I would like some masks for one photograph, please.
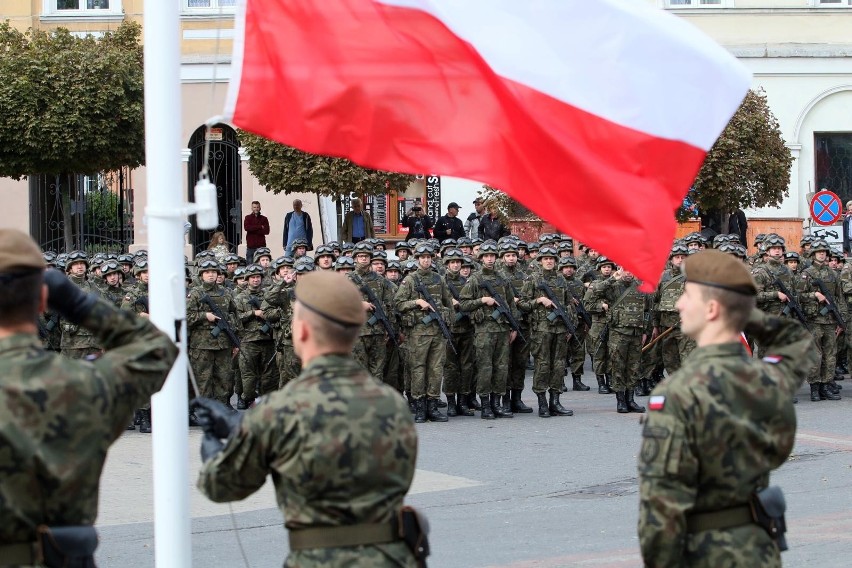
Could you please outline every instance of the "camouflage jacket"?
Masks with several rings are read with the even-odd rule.
[[[99,300],[84,323],[106,352],[95,361],[72,360],[58,354],[44,351],[36,335],[18,334],[0,339],[0,407],[4,408],[0,428],[0,543],[35,542],[37,525],[91,525],[96,521],[99,480],[109,446],[123,433],[135,409],[144,405],[161,387],[177,355],[177,349],[167,336],[146,320]]]
[[[394,303],[394,290],[389,281],[385,278],[371,271],[368,265],[364,268],[356,266],[355,270],[346,275],[360,290],[367,287],[371,290],[376,300],[382,304],[382,308],[391,323],[393,323]],[[381,335],[386,334],[386,330],[381,322],[373,318],[374,312],[370,311],[367,314],[368,321],[361,327],[360,336]],[[363,301],[372,303],[367,293],[362,291],[362,297]]]
[[[472,274],[461,291],[461,299],[460,306],[463,312],[469,313],[475,327],[476,331],[495,332],[511,331],[511,326],[504,316],[498,313],[495,306],[488,306],[482,302],[482,298],[491,295],[482,282],[487,279],[507,304],[513,316],[517,319],[519,315],[519,311],[513,300],[513,292],[503,277],[496,270],[483,267],[479,273]]]
[[[840,281],[835,271],[830,268],[827,263],[820,264],[814,260],[811,266],[802,271],[801,275],[797,282],[798,296],[802,309],[810,323],[825,325],[836,325],[835,321],[830,313],[823,313],[826,304],[819,301],[815,294],[820,290],[814,282],[818,280],[821,281],[833,298],[843,318],[847,320],[847,306],[844,298]]]
[[[227,317],[228,323],[238,338],[243,328],[231,293],[220,285],[203,283],[191,289],[187,302],[187,324],[189,332],[188,344],[191,349],[219,350],[233,348],[232,344],[225,332],[221,332],[214,336],[214,330],[218,324],[207,320],[206,313],[213,310],[202,300],[206,295],[216,305],[221,313]]]
[[[687,517],[694,512],[710,512],[746,504],[754,490],[768,486],[770,472],[785,462],[793,447],[796,425],[793,397],[819,356],[808,332],[795,320],[769,315],[755,309],[745,332],[766,349],[767,357],[762,360],[749,357],[739,342],[697,347],[680,369],[654,389],[651,400],[663,408],[652,406],[646,417],[638,466],[640,481],[639,539],[646,566],[665,567],[736,565],[741,566],[781,566],[777,550],[764,530],[756,525],[688,534]]]
[[[785,286],[788,291],[793,292],[793,285],[790,270],[781,262],[770,257],[766,261],[751,271],[758,289],[757,300],[757,307],[763,311],[777,315],[785,309],[786,303],[781,301],[778,296],[780,290],[779,281]]]
[[[43,345],[47,349],[54,351],[59,351],[61,347],[62,331],[60,314],[50,311],[45,311],[39,315],[39,335]]]
[[[676,308],[676,304],[684,290],[685,283],[683,274],[679,267],[673,266],[666,270],[663,274],[653,297],[653,308],[652,319],[653,327],[664,327],[666,328],[677,325],[680,320],[679,314]]]
[[[141,281],[137,281],[136,285],[132,287],[126,292],[121,305],[121,309],[131,310],[138,314],[145,313],[149,313],[150,307],[148,284]]]
[[[66,320],[61,320],[62,335],[61,344],[61,349],[75,349],[96,347],[97,345],[92,333],[84,327],[72,323]],[[100,290],[83,277],[68,276],[71,281],[85,292],[100,295]]]
[[[417,435],[407,403],[394,389],[375,380],[351,356],[330,354],[312,359],[296,379],[264,399],[254,408],[246,412],[239,428],[228,441],[223,451],[204,464],[199,474],[198,487],[211,501],[222,502],[243,499],[263,486],[268,474],[272,474],[279,505],[289,530],[389,522],[401,507],[414,475],[417,450]],[[290,553],[286,565],[303,567],[332,566],[373,567],[378,566],[415,566],[414,559],[402,542],[358,547],[310,549]]]
[[[474,330],[469,315],[462,311],[460,305],[454,305],[453,315],[450,319],[450,328],[453,333],[462,334],[470,333]],[[461,295],[461,291],[468,280],[459,273],[454,273],[448,270],[445,275],[445,281],[454,300],[460,301]]]
[[[101,290],[101,297],[116,307],[120,308],[126,293],[124,289],[122,289],[120,285],[116,286],[110,286],[106,285]]]
[[[234,300],[238,315],[242,323],[243,328],[241,339],[248,342],[273,341],[273,331],[271,325],[263,318],[259,317],[255,314],[255,310],[262,310],[264,295],[262,287],[258,287],[255,291],[250,288],[245,290],[235,289],[236,294]]]
[[[266,289],[261,306],[266,319],[273,327],[276,346],[280,346],[292,342],[292,319],[294,296],[294,284],[281,280],[274,283]]]
[[[567,327],[561,318],[547,319],[550,315],[556,313],[550,308],[546,308],[541,303],[537,302],[538,298],[547,297],[546,292],[539,287],[540,283],[546,282],[554,295],[556,301],[560,303],[571,321],[575,329],[577,324],[576,312],[567,289],[567,282],[560,272],[556,270],[543,270],[541,273],[530,277],[524,284],[521,294],[521,300],[518,304],[520,310],[529,314],[530,328],[534,331],[549,333],[567,333]]]
[[[416,300],[425,298],[416,288],[418,281],[424,286],[435,303],[438,310],[438,314],[448,326],[453,322],[454,318],[453,298],[447,285],[441,277],[430,270],[421,268],[406,276],[396,292],[394,298],[395,305],[403,320],[412,325],[409,333],[413,336],[428,336],[441,335],[441,330],[437,322],[433,319],[425,324],[422,319],[435,313],[430,310],[423,310],[417,305]]]
[[[512,302],[516,298],[520,300],[522,295],[521,291],[529,277],[535,275],[541,275],[543,270],[539,263],[539,268],[528,275],[518,264],[510,268],[503,263],[498,269],[501,275],[510,286],[512,293]],[[522,328],[526,329],[528,325],[527,311],[519,310],[520,315],[519,320]]]
[[[630,283],[611,277],[595,284],[595,291],[600,300],[608,305],[607,318],[611,326],[610,330],[617,330],[623,333],[637,334],[647,331],[650,321],[651,296],[638,291],[639,280],[634,279]]]

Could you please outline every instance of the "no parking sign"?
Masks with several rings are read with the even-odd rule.
[[[810,205],[810,211],[812,220],[817,224],[824,226],[834,225],[842,216],[843,209],[839,196],[830,191],[823,190],[816,193],[812,199]]]

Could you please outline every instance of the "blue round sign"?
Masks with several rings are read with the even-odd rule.
[[[824,226],[833,225],[839,220],[842,215],[842,205],[839,196],[830,191],[824,190],[816,193],[811,201],[810,208],[811,216],[814,222]]]

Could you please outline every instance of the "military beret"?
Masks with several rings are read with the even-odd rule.
[[[46,265],[42,252],[33,239],[27,234],[15,229],[0,229],[0,274],[6,274],[20,272],[26,272],[45,269]]]
[[[298,302],[309,310],[333,322],[350,327],[360,327],[367,320],[363,307],[361,294],[352,282],[344,275],[329,271],[320,271],[308,273],[298,280],[295,289],[295,296]]]
[[[685,260],[683,270],[685,277],[684,281],[715,287],[753,296],[757,294],[757,289],[751,274],[746,266],[735,257],[718,250],[706,250],[690,256]]]

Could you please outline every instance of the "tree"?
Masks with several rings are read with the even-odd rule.
[[[508,219],[541,220],[539,216],[527,208],[519,202],[498,188],[483,184],[483,189],[477,193],[480,197],[487,202],[496,204],[499,214],[504,218],[504,222],[508,225]]]
[[[99,39],[92,36],[76,37],[64,28],[49,32],[30,29],[26,32],[17,31],[7,23],[0,24],[0,114],[0,176],[20,179],[25,176],[40,174],[57,175],[64,183],[61,194],[67,249],[73,245],[69,181],[74,173],[94,174],[118,169],[125,166],[134,168],[144,164],[143,57],[140,41],[141,27],[134,22],[123,22],[115,31],[107,32]]]
[[[361,167],[346,159],[310,154],[242,130],[238,132],[241,143],[249,154],[249,170],[266,189],[276,194],[283,192],[287,194],[297,192],[314,193],[318,195],[337,197],[350,193],[375,195],[387,193],[392,190],[404,191],[415,178],[411,175],[374,170]]]
[[[777,120],[770,110],[764,92],[750,90],[734,115],[706,157],[687,198],[701,212],[719,211],[727,214],[739,209],[773,206],[778,206],[787,195],[793,158],[783,139]],[[678,220],[682,221],[696,215],[689,207],[683,205],[677,213]]]

